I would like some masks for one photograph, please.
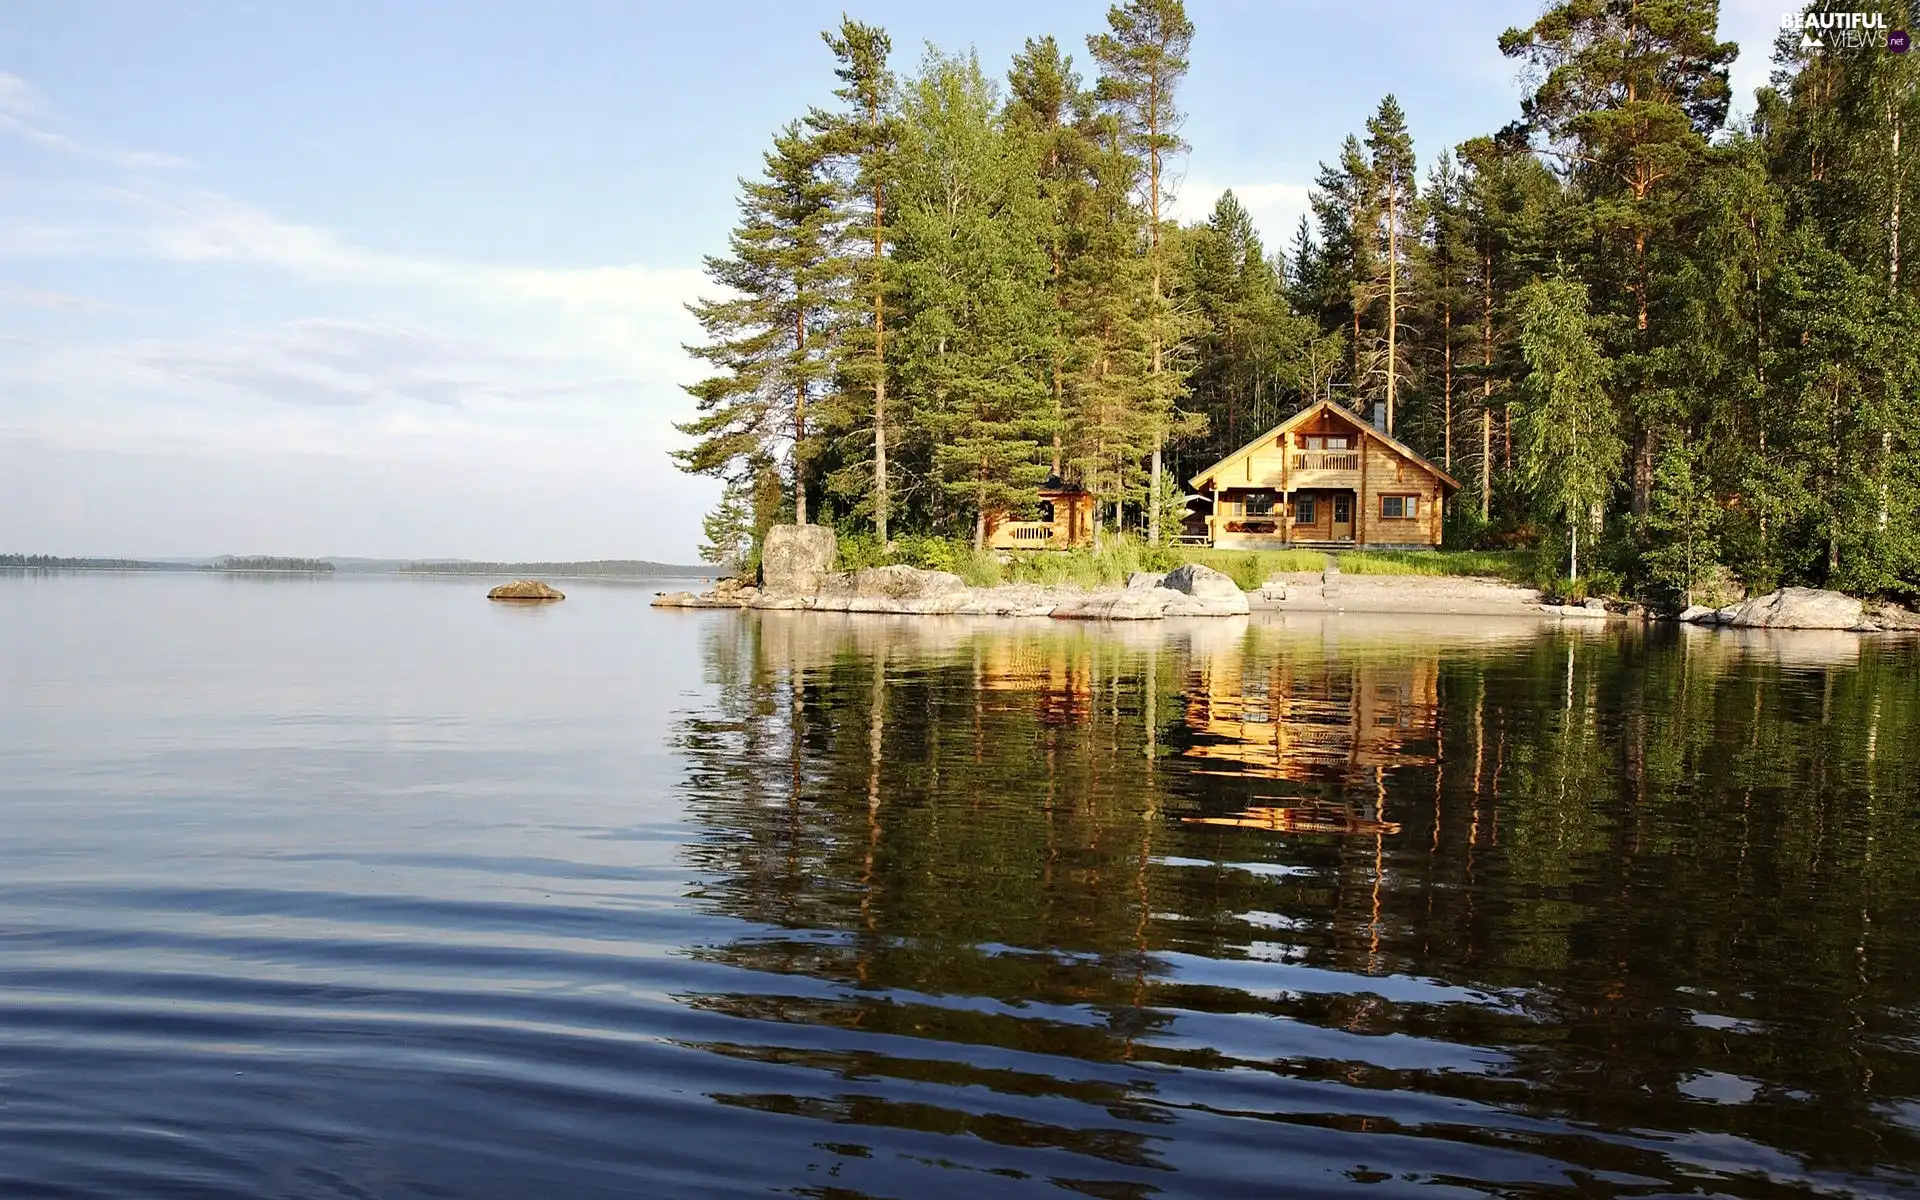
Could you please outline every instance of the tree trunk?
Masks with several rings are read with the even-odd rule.
[[[1443,465],[1450,473],[1453,469],[1452,456],[1453,415],[1452,390],[1451,303],[1446,301],[1443,306]]]
[[[1158,408],[1162,398],[1158,386],[1163,368],[1163,333],[1160,307],[1162,298],[1160,206],[1161,153],[1159,147],[1158,128],[1160,80],[1155,78],[1150,81],[1146,107],[1150,185],[1150,237],[1149,244],[1153,314],[1151,375],[1154,383],[1153,442],[1147,528],[1148,542],[1155,545],[1159,544],[1161,495],[1162,444],[1164,433]]]
[[[1579,566],[1578,562],[1579,546],[1579,520],[1577,517],[1570,521],[1570,580],[1575,581],[1579,580]]]
[[[876,534],[883,553],[889,541],[889,511],[890,503],[887,456],[885,336],[883,271],[884,263],[883,237],[884,189],[876,182],[873,192],[874,216],[873,263],[875,360],[874,409],[874,514]],[[870,105],[869,120],[878,123],[878,109]]]
[[[793,469],[793,483],[796,525],[808,524],[803,464],[803,450],[807,394],[804,379],[795,382]],[[805,353],[805,314],[803,310],[796,313],[796,359]]]
[[[1389,276],[1387,326],[1386,433],[1392,435],[1395,425],[1397,366],[1397,187],[1390,182],[1388,193],[1388,272]]]

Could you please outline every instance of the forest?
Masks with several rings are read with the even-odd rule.
[[[1920,114],[1914,56],[1829,35],[1820,3],[1775,42],[1771,82],[1736,108],[1714,0],[1566,0],[1497,39],[1523,81],[1513,119],[1459,145],[1420,153],[1393,94],[1323,162],[1299,228],[1263,234],[1230,191],[1197,223],[1171,217],[1184,154],[1182,93],[1196,31],[1179,0],[1127,0],[1076,54],[1054,36],[1033,36],[998,77],[972,53],[934,50],[900,70],[886,31],[849,18],[823,35],[836,98],[776,131],[759,176],[743,180],[728,248],[705,259],[714,294],[693,306],[703,367],[677,466],[725,480],[702,553],[716,564],[751,563],[764,530],[782,520],[833,524],[846,544],[883,557],[911,538],[980,543],[990,513],[1030,511],[1036,485],[1059,475],[1097,498],[1097,536],[1164,545],[1177,530],[1188,476],[1322,396],[1386,418],[1388,430],[1463,481],[1445,516],[1448,548],[1524,550],[1547,574],[1668,606],[1732,586],[1824,585],[1866,595],[1920,598],[1920,338],[1914,270],[1902,275],[1906,116]],[[1894,31],[1920,23],[1906,3],[1854,4]]]

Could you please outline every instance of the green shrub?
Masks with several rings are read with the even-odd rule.
[[[1517,582],[1534,582],[1534,557],[1526,552],[1469,550],[1434,550],[1430,551],[1373,551],[1341,553],[1337,559],[1342,573],[1361,575],[1396,575],[1492,577]]]

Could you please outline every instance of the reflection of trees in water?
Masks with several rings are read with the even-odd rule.
[[[787,981],[688,1001],[741,1017],[938,1044],[930,1058],[861,1049],[712,1046],[733,1057],[810,1066],[845,1079],[914,1080],[1058,1102],[1060,1120],[998,1118],[860,1096],[731,1095],[730,1102],[879,1127],[966,1131],[1005,1145],[1055,1146],[1136,1168],[1163,1160],[1168,1079],[1124,1067],[1238,1067],[1354,1090],[1314,1094],[1331,1112],[1267,1115],[1533,1148],[1587,1166],[1693,1178],[1649,1151],[1584,1135],[1400,1124],[1369,1115],[1368,1093],[1411,1090],[1613,1129],[1708,1130],[1781,1148],[1813,1169],[1864,1171],[1920,1156],[1892,1106],[1920,1096],[1920,1066],[1908,1046],[1920,991],[1912,972],[1920,722],[1913,650],[1893,647],[1810,667],[1768,648],[1661,633],[1367,642],[1333,626],[1110,629],[767,616],[710,626],[706,651],[719,699],[681,728],[701,906],[755,927],[697,955]],[[1027,1052],[1120,1067],[1065,1080]]]

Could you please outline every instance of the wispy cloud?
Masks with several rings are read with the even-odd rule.
[[[45,126],[55,115],[47,101],[28,83],[16,75],[0,72],[0,130],[54,153],[134,169],[166,169],[190,165],[188,160],[173,155],[126,149],[87,142]]]
[[[125,312],[120,306],[85,296],[63,292],[39,290],[13,285],[0,284],[0,305],[58,311],[85,313]]]
[[[495,348],[474,339],[375,323],[318,319],[292,322],[271,331],[194,342],[150,344],[132,353],[134,363],[170,381],[221,384],[254,396],[296,405],[329,408],[390,403],[455,408],[531,402],[633,389],[634,380],[573,376],[563,363]]]

